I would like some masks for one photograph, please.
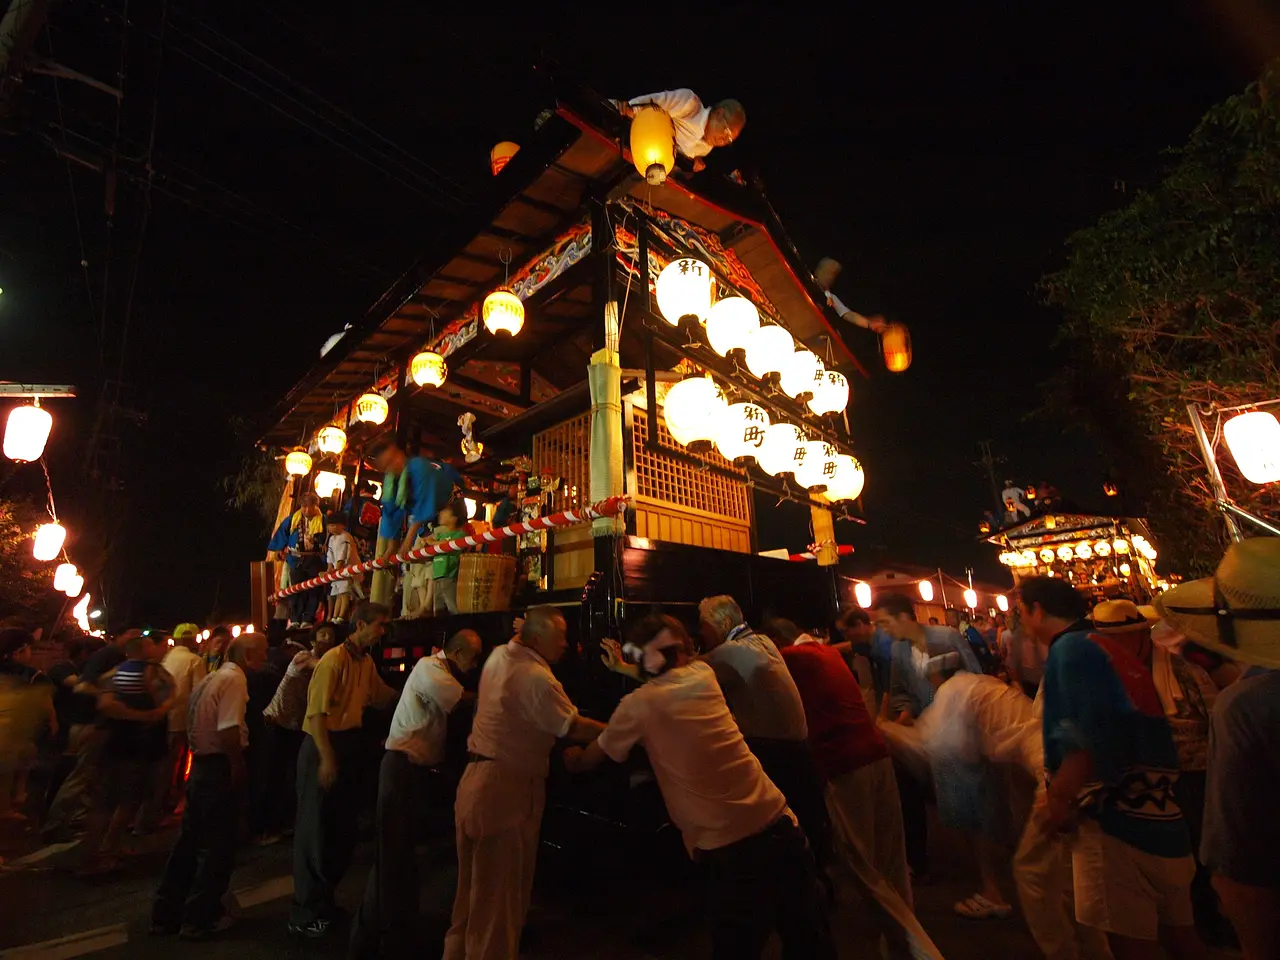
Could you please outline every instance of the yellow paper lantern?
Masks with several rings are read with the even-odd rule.
[[[859,582],[855,584],[854,591],[855,600],[861,608],[866,609],[871,607],[873,596],[871,586],[865,582]]]
[[[711,347],[722,357],[734,350],[745,350],[751,335],[760,325],[758,310],[750,300],[735,295],[718,300],[711,308],[706,321],[706,334]]]
[[[285,460],[286,473],[291,476],[304,476],[311,471],[313,461],[309,454],[303,451],[292,451],[286,455]]]
[[[761,470],[772,476],[794,472],[805,455],[805,434],[798,426],[788,423],[773,423],[766,431],[765,440],[757,455],[757,462]]]
[[[62,592],[71,599],[74,599],[82,593],[84,585],[84,580],[83,576],[77,573],[68,580]]]
[[[1130,553],[1130,546],[1129,542],[1122,538],[1116,538],[1112,543],[1113,552],[1119,555],[1126,555]]]
[[[446,381],[448,370],[447,365],[443,357],[437,352],[428,350],[421,352],[414,356],[410,364],[410,376],[418,386],[428,386],[439,387]]]
[[[62,549],[66,536],[66,529],[56,521],[38,526],[35,532],[33,546],[33,555],[36,560],[44,562],[54,560]]]
[[[835,473],[827,479],[827,488],[824,495],[828,500],[834,502],[857,499],[863,491],[865,484],[865,473],[859,461],[848,454],[839,454],[835,457],[836,465]]]
[[[790,333],[779,325],[763,325],[750,335],[745,350],[745,357],[748,368],[752,374],[762,379],[772,373],[781,373],[783,367],[795,351],[794,341]]]
[[[389,414],[389,405],[387,400],[379,394],[370,392],[359,397],[355,406],[355,415],[357,420],[375,425],[379,425],[386,421]]]
[[[682,258],[671,261],[660,273],[656,282],[656,298],[660,314],[670,325],[677,326],[685,316],[695,316],[700,323],[705,323],[710,315],[714,289],[714,275],[706,264],[694,258]]]
[[[342,474],[329,471],[320,471],[316,477],[314,485],[317,494],[323,498],[328,498],[345,490],[346,478]]]
[[[711,444],[716,440],[720,424],[728,406],[720,389],[710,377],[692,377],[673,385],[666,395],[663,414],[669,433],[676,442],[686,446],[693,444]]]
[[[823,362],[811,351],[803,347],[792,352],[785,360],[780,373],[779,384],[784,393],[797,399],[811,397],[819,386],[825,372]]]
[[[640,175],[651,185],[662,185],[675,165],[675,135],[673,123],[669,115],[658,106],[649,105],[636,107],[630,130],[630,146],[633,164]]]
[[[797,483],[811,490],[825,489],[829,479],[835,475],[837,467],[836,459],[837,451],[834,445],[821,440],[811,440],[804,443],[805,454],[795,470],[795,476]]]
[[[816,383],[812,398],[808,402],[809,409],[817,415],[843,412],[849,403],[849,383],[844,374],[831,370],[824,370],[820,381]]]
[[[1050,548],[1045,547],[1040,550],[1039,555],[1041,562],[1047,564],[1052,563],[1054,559],[1054,551]]]
[[[1122,562],[1119,569],[1122,576],[1129,577],[1131,573],[1131,565],[1127,562]]]
[[[72,581],[74,577],[78,575],[78,570],[75,564],[67,562],[58,565],[55,571],[53,579],[53,586],[55,590],[61,591],[65,591]]]
[[[1254,411],[1241,414],[1228,420],[1223,427],[1223,433],[1227,446],[1246,480],[1259,485],[1280,480],[1280,421],[1271,413],[1263,411]]]
[[[1001,594],[996,596],[996,604],[998,609],[1003,613],[1007,613],[1009,610],[1009,603],[1008,599],[1005,595]]]
[[[35,405],[26,405],[15,407],[7,416],[3,444],[3,452],[6,457],[17,462],[32,462],[40,459],[44,451],[52,426],[52,417],[46,410],[38,406],[38,400]]]
[[[930,580],[921,580],[918,584],[918,591],[921,598],[925,603],[930,603],[934,600],[935,593],[933,585]]]
[[[482,318],[485,326],[492,335],[504,331],[514,337],[523,327],[525,316],[523,302],[508,288],[501,288],[489,294],[485,299],[482,309]]]
[[[720,454],[732,462],[756,459],[763,444],[766,432],[770,424],[770,419],[764,408],[754,403],[742,402],[729,405],[720,421],[715,441]]]
[[[491,149],[490,158],[492,175],[497,176],[520,150],[520,146],[512,141],[501,141]]]
[[[972,589],[971,588],[963,590],[963,596],[966,607],[970,609],[976,608],[978,603],[978,594]]]
[[[891,372],[903,372],[909,368],[912,358],[912,351],[910,334],[906,327],[900,324],[889,324],[881,334],[881,340],[882,350],[886,367]]]
[[[317,445],[319,450],[324,453],[337,455],[342,453],[345,449],[347,444],[347,436],[344,430],[336,426],[330,425],[321,429],[317,435]]]
[[[1093,549],[1095,554],[1101,558],[1106,558],[1110,556],[1112,552],[1112,548],[1110,542],[1106,540],[1099,540],[1094,545]]]

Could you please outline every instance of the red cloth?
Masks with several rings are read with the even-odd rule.
[[[841,655],[835,650],[816,642],[782,648],[781,652],[800,694],[806,717],[809,741],[817,768],[824,782],[889,756],[887,745],[867,709],[856,679]]]

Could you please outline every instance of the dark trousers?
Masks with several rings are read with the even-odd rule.
[[[379,767],[376,818],[375,862],[370,871],[361,908],[353,926],[348,958],[409,957],[422,952],[415,940],[420,895],[416,847],[421,835],[420,826],[430,798],[443,787],[444,775],[415,764],[400,750],[386,750]]]
[[[917,875],[927,873],[929,866],[927,812],[927,787],[895,759],[893,765],[898,787],[903,824],[907,860],[910,868]]]
[[[230,760],[224,754],[194,756],[186,788],[186,802],[179,835],[169,858],[153,905],[152,923],[162,927],[176,927],[183,923],[199,928],[210,928],[223,914],[222,899],[228,889],[234,862],[239,802],[232,780]]]
[[[747,738],[747,745],[760,762],[766,774],[784,795],[808,841],[814,859],[821,870],[830,862],[831,844],[830,821],[824,798],[823,786],[807,742],[759,738]]]
[[[709,868],[711,918],[714,960],[749,960],[760,956],[774,928],[780,933],[783,960],[835,960],[836,954],[818,891],[814,862],[801,830],[785,815],[764,831],[730,845],[702,854]]]
[[[329,734],[337,762],[337,777],[329,790],[322,789],[319,782],[319,752],[312,737],[306,736],[298,754],[297,767],[297,803],[294,844],[294,897],[290,921],[299,925],[333,917],[334,890],[350,866],[358,831],[357,817],[359,804],[361,730],[356,729]]]
[[[296,779],[298,755],[303,741],[307,736],[301,731],[290,729],[273,724],[265,724],[265,735],[269,763],[264,775],[265,787],[264,810],[262,814],[263,830],[268,833],[280,833],[293,822],[296,803]]]

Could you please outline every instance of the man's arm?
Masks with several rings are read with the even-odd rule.
[[[1045,807],[1041,815],[1041,828],[1044,833],[1051,834],[1061,831],[1069,824],[1075,812],[1077,799],[1085,785],[1094,779],[1094,765],[1090,754],[1082,749],[1067,754],[1058,770],[1053,776],[1047,790]]]
[[[319,722],[315,723],[310,731],[317,748],[319,756],[318,779],[321,789],[328,789],[336,781],[338,766],[327,727],[324,725],[323,718],[317,718]]]
[[[867,317],[849,308],[833,293],[827,290],[827,297],[830,304],[840,318],[852,324],[881,334],[887,326],[884,317],[879,315]]]
[[[240,789],[246,781],[247,775],[239,728],[237,727],[219,730],[218,735],[220,745],[230,762],[233,787]]]
[[[593,743],[604,730],[606,725],[596,720],[577,715],[572,722],[565,736],[566,739],[579,743]]]
[[[569,772],[576,773],[586,772],[597,768],[604,760],[608,759],[607,755],[601,747],[597,738],[593,740],[585,747],[576,746],[567,748],[563,754],[564,765]]]
[[[110,719],[117,719],[141,722],[153,722],[166,716],[171,704],[167,703],[152,709],[144,711],[128,707],[110,692],[104,692],[99,694],[97,701],[97,709],[104,716]]]
[[[893,717],[895,722],[909,725],[914,722],[914,702],[901,676],[897,657],[891,657],[890,666],[890,679],[888,695],[889,715]]]
[[[658,107],[672,117],[686,118],[694,115],[703,105],[692,89],[681,88],[674,90],[664,91],[633,98],[629,101],[619,103],[619,112],[630,118],[635,116],[635,108],[650,104]]]

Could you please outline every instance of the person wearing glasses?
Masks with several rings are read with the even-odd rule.
[[[725,99],[712,106],[707,105],[690,89],[682,88],[677,90],[664,91],[615,102],[619,113],[630,119],[635,117],[637,108],[650,105],[656,106],[669,115],[673,123],[677,152],[691,160],[693,172],[701,172],[706,166],[704,158],[713,148],[729,146],[740,136],[746,121],[745,110],[739,100]]]

